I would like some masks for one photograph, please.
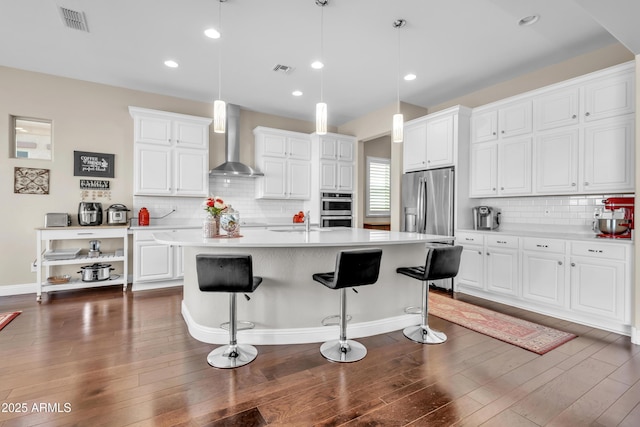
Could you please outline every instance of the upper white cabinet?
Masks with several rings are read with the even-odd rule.
[[[445,110],[412,120],[405,123],[404,130],[403,155],[403,168],[404,172],[437,168],[456,165],[457,146],[460,135],[460,129],[469,127],[470,110],[461,106],[457,106]]]
[[[322,191],[333,191],[352,192],[354,188],[355,160],[356,138],[352,136],[328,133],[324,135],[311,134],[313,146],[317,155],[314,155],[314,161],[319,161],[319,189]]]
[[[264,177],[258,177],[257,198],[284,199],[309,199],[311,195],[311,138],[306,134],[271,128],[258,127],[254,129],[255,141],[255,162],[258,168],[264,173]]]
[[[470,197],[592,193],[634,192],[634,147],[635,143],[634,64],[627,63],[475,109],[472,116],[472,143],[470,155]]]
[[[208,118],[198,117],[134,107],[129,107],[130,113],[134,120],[134,195],[198,196],[208,196],[208,156],[209,126],[212,120]]]

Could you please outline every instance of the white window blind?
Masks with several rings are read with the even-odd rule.
[[[374,157],[367,157],[367,195],[366,216],[390,216],[390,159]]]

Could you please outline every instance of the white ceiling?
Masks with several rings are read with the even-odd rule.
[[[310,63],[320,55],[320,15],[324,11],[324,99],[329,105],[329,124],[337,126],[395,102],[399,33],[401,73],[413,72],[419,77],[413,82],[400,82],[401,101],[427,108],[498,82],[615,43],[617,35],[630,50],[639,49],[640,27],[628,19],[639,16],[639,0],[370,0],[329,0],[328,6],[320,9],[313,0],[228,0],[222,4],[222,39],[214,40],[204,37],[203,30],[218,24],[218,0],[3,0],[0,5],[0,65],[211,103],[218,95],[218,55],[221,47],[222,89],[223,100],[252,110],[311,121],[320,95],[320,72],[310,68]],[[65,27],[57,6],[85,12],[89,33]],[[538,13],[541,19],[534,26],[518,27],[519,18]],[[295,68],[288,74],[271,71],[276,63]],[[408,24],[400,30],[393,29],[392,21],[403,17]],[[181,67],[171,70],[162,64],[167,59],[175,59]],[[295,88],[305,92],[300,98],[290,95]]]

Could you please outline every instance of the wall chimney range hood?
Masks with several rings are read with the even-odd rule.
[[[264,176],[263,173],[249,166],[244,164],[239,161],[240,151],[240,110],[239,106],[228,103],[226,115],[227,120],[225,138],[225,162],[209,171],[209,176],[246,177],[253,177]]]

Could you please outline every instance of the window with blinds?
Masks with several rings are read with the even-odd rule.
[[[367,156],[367,180],[366,193],[367,197],[366,202],[366,216],[390,216],[390,159],[385,158],[371,157]]]

